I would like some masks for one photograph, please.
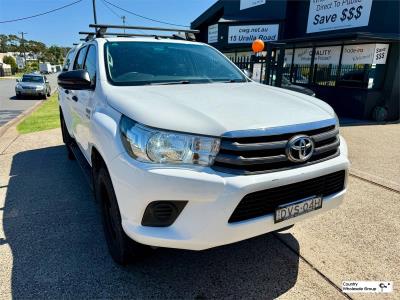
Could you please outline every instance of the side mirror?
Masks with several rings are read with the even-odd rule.
[[[16,82],[21,82],[21,80],[22,79],[18,78],[17,77]]]
[[[253,75],[252,72],[247,69],[244,69],[243,71],[246,76],[251,79]]]
[[[76,90],[85,90],[92,89],[92,85],[89,74],[86,70],[72,70],[74,71],[69,71],[61,73],[58,77],[58,85],[65,89]]]

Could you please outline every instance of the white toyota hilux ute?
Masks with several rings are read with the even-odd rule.
[[[145,37],[115,38],[95,38],[71,50],[67,57],[63,72],[58,76],[61,127],[69,158],[78,148],[90,167],[95,196],[102,208],[104,230],[111,256],[117,263],[124,264],[153,246],[200,250],[235,242],[288,227],[298,221],[336,207],[340,204],[346,191],[349,163],[346,143],[339,133],[338,120],[332,108],[321,100],[302,94],[253,82],[220,52],[206,44],[174,39]]]

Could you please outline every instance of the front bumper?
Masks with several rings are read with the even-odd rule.
[[[44,89],[40,90],[26,89],[16,89],[16,94],[34,96],[42,96],[46,94],[46,90]]]
[[[318,177],[342,170],[346,170],[346,187],[349,162],[347,156],[347,150],[345,142],[341,138],[341,155],[335,158],[323,162],[300,168],[264,174],[239,176],[217,172],[209,168],[200,168],[168,167],[137,162],[131,158],[125,153],[121,154],[111,162],[109,168],[120,209],[122,218],[122,225],[127,235],[137,242],[154,246],[197,250],[201,250],[239,241],[286,227],[304,219],[339,206],[343,199],[346,189],[336,194],[324,197],[321,209],[275,224],[273,214],[235,223],[227,223],[230,217],[242,198],[249,193],[302,181]],[[148,204],[157,200],[185,200],[189,202],[173,224],[168,227],[147,227],[141,225],[143,214]]]

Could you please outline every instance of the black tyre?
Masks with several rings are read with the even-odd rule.
[[[71,146],[74,141],[74,140],[70,135],[66,126],[61,108],[60,109],[60,122],[62,134],[63,141],[66,146],[68,158],[70,160],[74,160],[75,158],[75,157],[71,149]]]
[[[21,99],[21,94],[19,93],[17,93],[16,96],[17,99]]]
[[[94,184],[95,195],[100,204],[102,209],[103,225],[104,232],[110,255],[117,264],[126,265],[134,260],[134,259],[142,257],[150,248],[149,247],[138,243],[129,238],[125,233],[122,227],[120,211],[110,177],[107,170],[104,166],[101,166],[97,173],[95,173]]]

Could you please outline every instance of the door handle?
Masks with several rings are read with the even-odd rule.
[[[78,97],[74,95],[73,97],[72,95],[72,101],[73,99],[76,103],[78,101]]]
[[[65,92],[67,94],[71,93],[70,92],[70,91],[66,89]]]

